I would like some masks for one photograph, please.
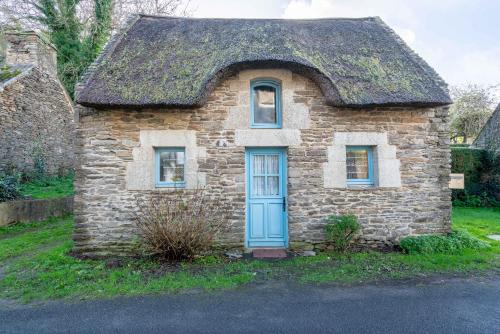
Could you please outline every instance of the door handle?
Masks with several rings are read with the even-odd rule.
[[[286,198],[284,195],[283,200],[283,210],[285,213],[286,209]]]

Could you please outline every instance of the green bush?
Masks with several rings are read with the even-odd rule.
[[[500,193],[500,155],[485,150],[461,147],[451,147],[451,156],[452,160],[451,169],[451,173],[463,173],[465,180],[465,189],[452,189],[452,198],[454,206],[468,206],[472,207],[495,206],[499,206],[499,198],[495,197]]]
[[[431,235],[412,237],[407,237],[401,240],[400,246],[405,253],[412,254],[453,253],[459,253],[466,249],[471,249],[478,250],[491,248],[489,244],[471,235],[467,232],[462,230],[456,230],[447,235]]]
[[[500,206],[500,203],[492,196],[490,196],[485,192],[479,195],[470,194],[465,190],[462,194],[458,195],[452,200],[453,206],[458,207],[491,207]]]
[[[346,252],[350,246],[351,242],[355,235],[360,229],[360,225],[355,215],[350,214],[348,215],[342,215],[338,216],[332,215],[327,218],[328,222],[325,227],[326,240],[332,244],[335,250],[342,252]]]
[[[17,199],[22,197],[20,190],[20,176],[15,174],[16,175],[11,175],[0,177],[0,202],[8,201]]]
[[[464,173],[466,178],[466,183],[475,183],[479,182],[480,178],[480,173],[483,166],[482,165],[486,155],[486,151],[481,149],[474,149],[463,147],[451,147],[451,173]]]

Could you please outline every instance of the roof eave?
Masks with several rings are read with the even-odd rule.
[[[124,104],[110,103],[104,103],[93,101],[77,101],[77,103],[83,106],[91,108],[102,109],[108,108],[111,109],[151,109],[155,108],[174,109],[188,109],[199,108],[203,106],[203,103],[168,103],[164,102],[154,103],[128,103]],[[397,107],[404,108],[430,108],[446,106],[452,104],[451,100],[445,101],[425,101],[403,102],[376,103],[352,104],[326,103],[331,106],[339,108],[360,109],[387,108],[393,108]]]

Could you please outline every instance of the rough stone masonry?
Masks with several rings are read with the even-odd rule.
[[[46,172],[50,174],[63,174],[74,167],[74,116],[72,103],[58,79],[56,71],[56,55],[54,47],[45,41],[34,32],[16,32],[6,34],[7,47],[5,60],[7,65],[18,72],[16,76],[0,83],[0,173],[10,173],[14,171],[28,173],[32,172],[37,159],[44,164]]]
[[[143,196],[154,191],[154,147],[172,144],[184,146],[189,157],[186,168],[189,175],[187,189],[202,186],[218,201],[226,203],[231,208],[230,229],[218,240],[227,247],[244,248],[245,232],[245,146],[279,146],[287,148],[288,166],[288,216],[290,248],[306,249],[323,247],[324,238],[323,229],[327,215],[353,213],[357,215],[362,226],[360,242],[374,246],[393,245],[403,236],[450,232],[450,192],[448,188],[450,161],[447,107],[404,107],[351,109],[328,106],[318,85],[304,77],[285,69],[244,70],[218,84],[203,107],[188,109],[97,109],[80,106],[76,152],[78,158],[75,205],[75,253],[93,257],[130,254],[132,244],[137,235],[132,218],[136,203],[135,196]],[[283,94],[283,129],[249,129],[249,81],[261,77],[271,77],[281,81]],[[346,187],[344,175],[337,170],[345,161],[345,145],[362,145],[375,146],[378,182],[374,187],[359,189]]]

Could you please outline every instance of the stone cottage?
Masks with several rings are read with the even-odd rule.
[[[481,130],[478,136],[473,143],[471,147],[475,147],[495,151],[500,153],[500,104],[498,104],[495,110]]]
[[[156,191],[184,190],[203,187],[218,201],[231,207],[230,227],[221,240],[224,245],[249,249],[260,247],[298,248],[319,245],[324,241],[323,227],[328,214],[356,213],[362,225],[360,241],[372,245],[393,245],[403,236],[446,232],[450,231],[449,148],[448,106],[451,102],[444,81],[388,27],[378,18],[298,20],[216,19],[157,17],[140,15],[131,19],[111,41],[77,87],[78,121],[77,157],[75,252],[85,256],[125,255],[136,235],[132,213],[135,209],[135,198]]]
[[[11,32],[5,34],[6,49],[4,63],[0,65],[0,174],[7,174],[15,171],[28,173],[32,171],[37,161],[39,166],[43,164],[48,174],[64,173],[73,168],[74,158],[74,114],[72,102],[57,77],[56,62],[56,49],[35,32],[27,32]]]

